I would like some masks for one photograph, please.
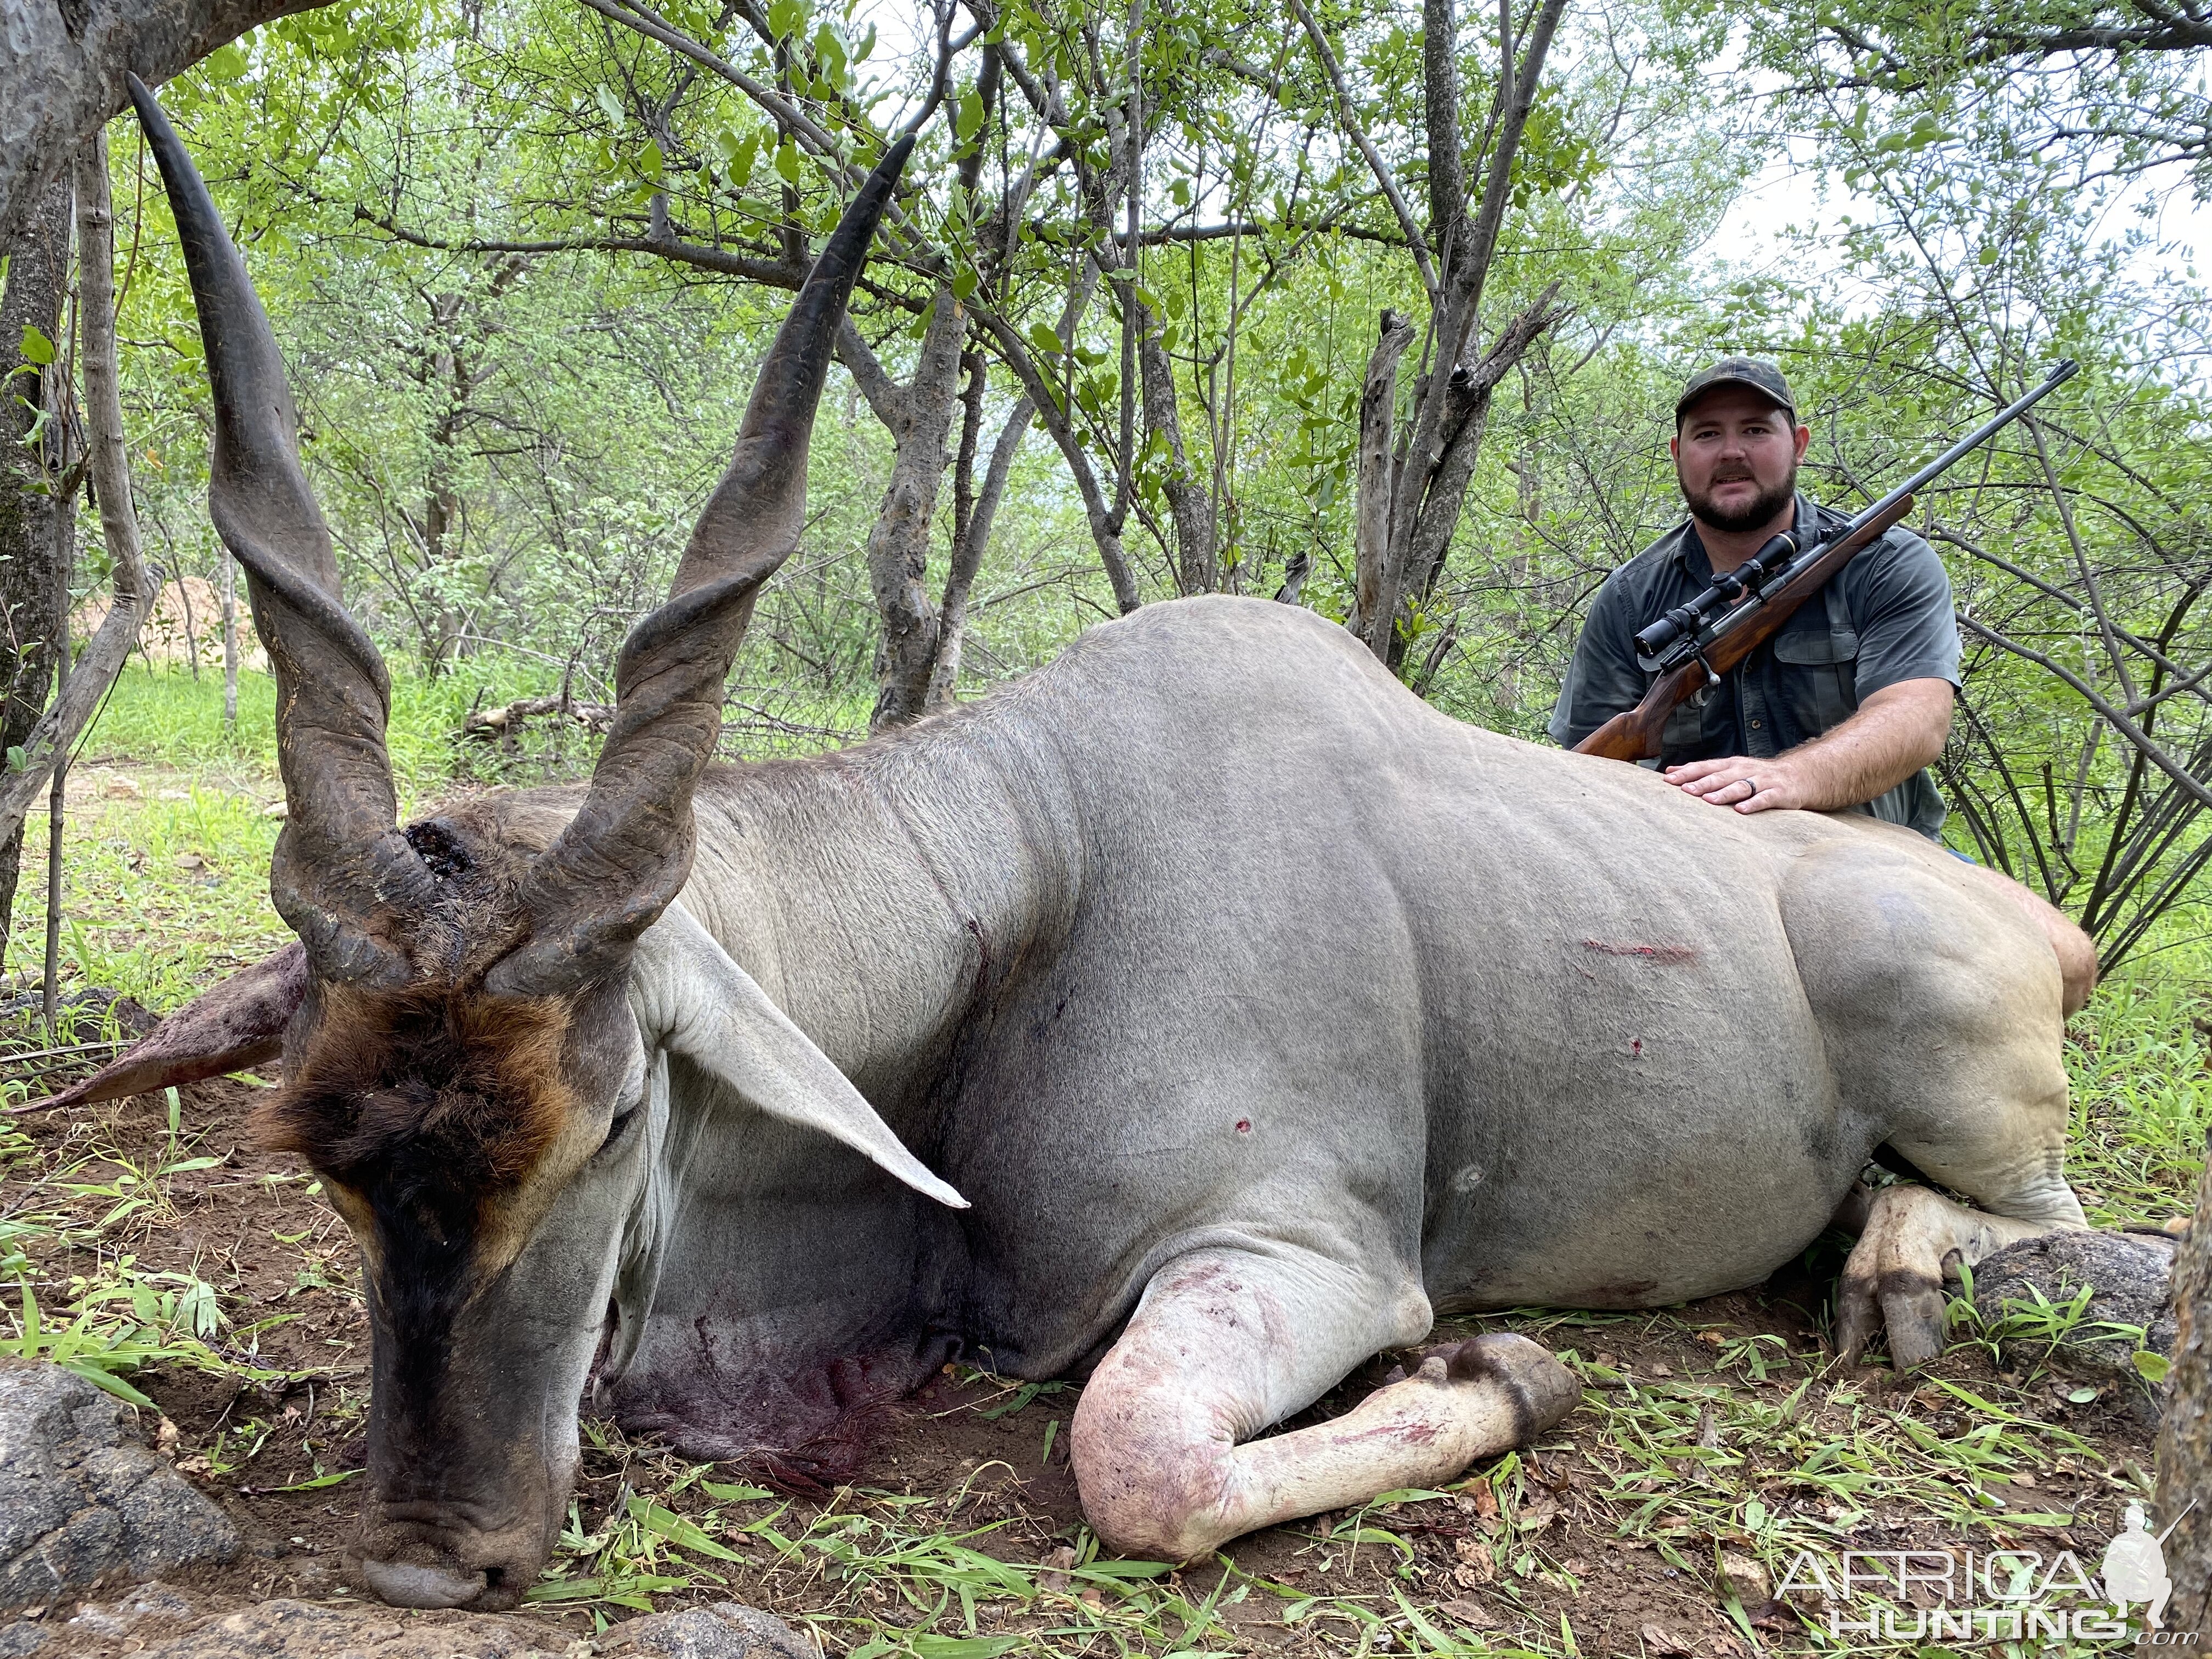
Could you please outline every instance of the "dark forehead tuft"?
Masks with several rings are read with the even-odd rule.
[[[472,1201],[520,1178],[544,1154],[568,1120],[574,1099],[562,1064],[571,1012],[562,998],[498,999],[477,992],[418,986],[397,993],[368,994],[343,988],[323,988],[321,1018],[278,1093],[257,1115],[256,1128],[266,1145],[298,1152],[324,1172],[365,1193],[394,1182],[428,1197],[434,1191]]]

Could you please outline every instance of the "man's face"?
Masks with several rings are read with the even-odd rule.
[[[1682,492],[1692,514],[1703,523],[1726,532],[1763,529],[1792,501],[1796,471],[1809,441],[1809,428],[1792,425],[1789,416],[1769,399],[1748,387],[1729,386],[1714,388],[1685,413],[1671,447]]]

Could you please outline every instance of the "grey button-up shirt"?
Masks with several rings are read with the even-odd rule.
[[[1948,574],[1927,541],[1899,527],[1862,551],[1711,693],[1678,709],[1665,728],[1659,765],[1739,755],[1757,758],[1777,755],[1834,728],[1875,691],[1906,680],[1933,678],[1959,685],[1960,651]],[[1612,573],[1590,605],[1549,727],[1553,741],[1571,747],[1613,716],[1638,703],[1656,676],[1638,667],[1633,635],[1711,584],[1712,568],[1693,523],[1687,520]],[[1935,838],[1946,814],[1942,799],[1925,769],[1862,809]],[[1796,536],[1807,547],[1846,520],[1798,495]]]

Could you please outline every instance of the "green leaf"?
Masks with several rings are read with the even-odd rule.
[[[956,106],[954,118],[955,137],[963,145],[971,141],[982,126],[986,113],[984,103],[979,91],[972,88],[961,96]]]
[[[912,1648],[920,1659],[995,1659],[1024,1645],[1028,1638],[1019,1636],[982,1638],[948,1638],[921,1633],[910,1638]]]
[[[533,1586],[524,1593],[525,1602],[550,1602],[594,1599],[604,1592],[606,1583],[605,1577],[593,1577],[575,1580],[544,1582]]]
[[[361,1469],[355,1468],[319,1474],[306,1480],[286,1486],[256,1489],[262,1493],[289,1493],[327,1488],[342,1483],[362,1473]]]
[[[642,1527],[683,1549],[729,1562],[743,1559],[737,1552],[714,1540],[692,1522],[644,1499],[634,1497],[629,1502],[628,1511]]]
[[[1063,354],[1065,349],[1055,331],[1048,325],[1042,321],[1032,323],[1028,337],[1038,350],[1050,356],[1057,356]]]
[[[806,9],[801,0],[775,0],[769,9],[768,17],[772,33],[779,39],[789,37],[798,32],[804,25],[806,16]]]
[[[625,125],[626,116],[621,102],[611,88],[603,84],[594,89],[597,102],[611,123],[618,127]]]
[[[796,143],[787,137],[778,146],[774,159],[774,164],[776,171],[787,183],[796,185],[800,178],[801,159]]]
[[[153,1400],[134,1387],[89,1360],[64,1359],[59,1362],[63,1367],[129,1404],[143,1408],[158,1412],[160,1408]]]
[[[23,327],[21,350],[25,362],[42,367],[52,364],[57,356],[55,347],[46,335],[34,325],[27,324]]]
[[[767,1489],[754,1486],[725,1483],[702,1480],[700,1483],[701,1488],[720,1502],[729,1503],[757,1501],[772,1498],[776,1495]]]
[[[2138,1372],[2149,1382],[2157,1383],[2165,1381],[2171,1369],[2171,1361],[2166,1357],[2148,1350],[2139,1350],[2131,1356],[2132,1363]]]
[[[747,134],[741,138],[726,129],[720,141],[726,163],[726,174],[733,188],[741,189],[750,182],[758,158],[761,142],[757,134]]]

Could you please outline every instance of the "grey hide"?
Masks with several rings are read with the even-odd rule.
[[[641,1188],[628,1196],[613,1349],[596,1379],[602,1404],[701,1457],[793,1447],[797,1464],[850,1407],[912,1387],[958,1346],[1010,1375],[1044,1378],[1095,1363],[1164,1263],[1225,1250],[1283,1262],[1336,1264],[1358,1317],[1253,1414],[1296,1410],[1376,1346],[1419,1339],[1434,1310],[1662,1304],[1757,1282],[1820,1232],[1880,1142],[2004,1213],[2080,1224],[2060,1174],[2064,1100],[2057,962],[2033,922],[1941,848],[1869,819],[1786,812],[1746,817],[1687,799],[1644,769],[1541,748],[1459,724],[1419,703],[1337,626],[1283,605],[1209,598],[1157,605],[1091,630],[1050,665],[957,713],[838,755],[712,772],[698,793],[699,857],[681,903],[972,1209],[942,1207],[817,1132],[763,1118],[682,1054],[655,1073]],[[688,952],[678,924],[645,937],[640,986]]]

